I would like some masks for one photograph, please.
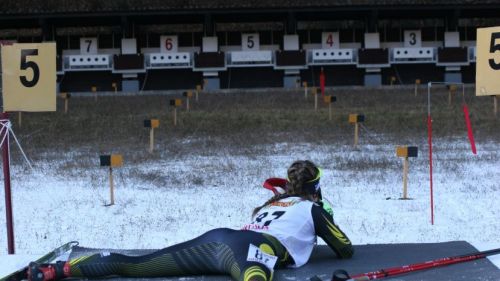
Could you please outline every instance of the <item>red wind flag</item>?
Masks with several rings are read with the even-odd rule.
[[[464,102],[463,107],[464,116],[468,132],[468,137],[471,145],[471,149],[473,153],[473,154],[477,154],[474,138],[473,134],[470,120],[469,116],[469,112],[467,104],[465,104]]]

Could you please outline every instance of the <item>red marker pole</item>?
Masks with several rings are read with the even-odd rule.
[[[474,137],[473,135],[472,128],[470,120],[468,107],[464,102],[463,107],[464,116],[468,132],[468,137],[471,145],[471,149],[473,153],[473,154],[477,154]]]
[[[467,104],[465,100],[465,90],[463,86],[462,88],[462,92],[463,104],[462,109],[463,109],[466,126],[467,128],[468,136],[470,143],[472,152],[476,155],[477,153],[475,142],[474,138],[471,124],[470,120],[470,116],[469,111]]]
[[[448,257],[417,263],[405,265],[398,267],[388,268],[366,273],[351,276],[344,270],[339,270],[334,272],[332,280],[351,281],[360,281],[375,280],[398,275],[407,274],[413,272],[435,268],[455,264],[472,261],[484,258],[491,255],[496,255],[500,253],[500,249],[493,249],[487,251],[479,252],[458,256]]]
[[[3,166],[4,180],[5,196],[6,216],[7,232],[8,250],[8,254],[15,254],[14,243],[13,218],[12,205],[10,174],[9,151],[9,131],[8,129],[9,117],[8,113],[1,113],[0,120],[2,127],[0,137],[3,141],[2,148]]]
[[[325,75],[323,69],[324,68],[321,68],[320,77],[319,76],[320,82],[320,86],[322,97],[324,97],[325,91]]]

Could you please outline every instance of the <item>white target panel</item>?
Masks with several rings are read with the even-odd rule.
[[[404,33],[404,47],[410,48],[413,47],[421,47],[422,45],[421,34],[421,30],[405,30]]]
[[[312,52],[312,56],[313,62],[349,62],[353,60],[353,57],[354,53],[352,49],[313,49]]]
[[[258,51],[260,48],[260,38],[258,33],[253,33],[247,34],[249,33],[245,33],[243,34],[242,35],[242,50],[245,51]]]
[[[92,55],[97,54],[98,46],[98,39],[95,37],[82,37],[84,38],[80,38],[80,54],[83,55]]]
[[[294,51],[299,50],[299,36],[297,35],[284,35],[284,50],[290,51]]]
[[[137,43],[135,38],[125,38],[121,40],[121,53],[124,54],[137,54]]]
[[[393,48],[392,50],[394,59],[397,60],[402,60],[421,59],[432,60],[434,57],[434,48],[430,47],[423,47],[419,48],[409,47],[407,48]]]
[[[108,55],[70,55],[69,58],[69,63],[70,67],[74,67],[75,66],[80,67],[103,66],[108,66],[110,62],[109,57]]]
[[[160,36],[160,52],[163,53],[176,53],[178,50],[178,36],[174,35],[164,35]]]
[[[203,37],[202,40],[202,52],[218,52],[218,42],[217,37]]]
[[[175,53],[152,53],[149,55],[150,63],[153,66],[168,65],[189,65],[190,61],[190,53],[186,52],[179,52]]]
[[[254,63],[271,63],[272,61],[272,52],[268,50],[264,50],[260,51],[235,51],[231,52],[231,62],[235,64]]]
[[[364,44],[366,45],[364,45],[366,49],[379,49],[380,47],[380,38],[379,33],[365,33],[364,36],[365,41]]]
[[[445,39],[444,46],[447,47],[460,47],[459,36],[459,32],[445,32]]]
[[[336,49],[340,48],[339,39],[339,32],[323,32],[322,35],[322,49]]]

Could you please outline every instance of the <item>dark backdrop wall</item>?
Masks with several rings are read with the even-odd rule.
[[[325,75],[325,84],[327,87],[332,86],[362,85],[364,84],[364,69],[359,69],[354,65],[346,65],[340,66],[341,65],[337,66],[315,66],[305,70],[302,70],[300,74],[302,81],[307,81],[309,86],[314,86],[319,87],[319,80],[320,72],[322,67]]]
[[[121,81],[122,79],[120,74],[114,74],[110,71],[82,71],[78,72],[65,72],[65,74],[58,77],[58,81],[60,82],[60,92],[90,92],[93,86],[97,87],[97,91],[113,91],[112,83],[116,83],[119,91],[121,88]]]
[[[228,68],[228,70],[223,72],[219,72],[219,75],[221,84],[221,88],[256,88],[279,87],[283,87],[283,78],[284,72],[280,70],[275,70],[271,67],[252,67],[248,68]]]
[[[422,84],[432,81],[444,81],[444,75],[445,71],[444,67],[438,67],[433,64],[400,64],[396,65],[393,65],[389,68],[382,68],[382,83],[386,85],[390,84],[390,80],[391,76],[395,76],[396,80],[395,84],[415,84],[415,79],[420,79]]]
[[[203,85],[203,77],[201,72],[194,72],[190,69],[162,69],[160,70],[148,70],[147,74],[140,74],[139,77],[141,87],[145,90],[165,90],[188,89],[194,89],[198,85]]]

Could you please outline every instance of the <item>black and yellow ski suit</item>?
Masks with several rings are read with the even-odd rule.
[[[147,255],[139,256],[129,256],[113,253],[104,253],[80,257],[69,261],[70,269],[70,277],[80,277],[93,278],[116,275],[126,277],[158,277],[221,274],[229,274],[234,280],[243,281],[269,281],[273,279],[273,271],[260,262],[246,260],[250,244],[256,245],[268,254],[276,256],[277,261],[273,269],[283,268],[294,264],[294,260],[283,245],[274,237],[265,233],[261,233],[248,230],[235,230],[224,228],[218,228],[210,231],[192,240],[165,248]],[[333,219],[320,205],[314,204],[311,210],[314,224],[315,234],[323,239],[336,254],[340,258],[350,258],[353,254],[353,248],[350,241],[344,233],[334,224]]]

